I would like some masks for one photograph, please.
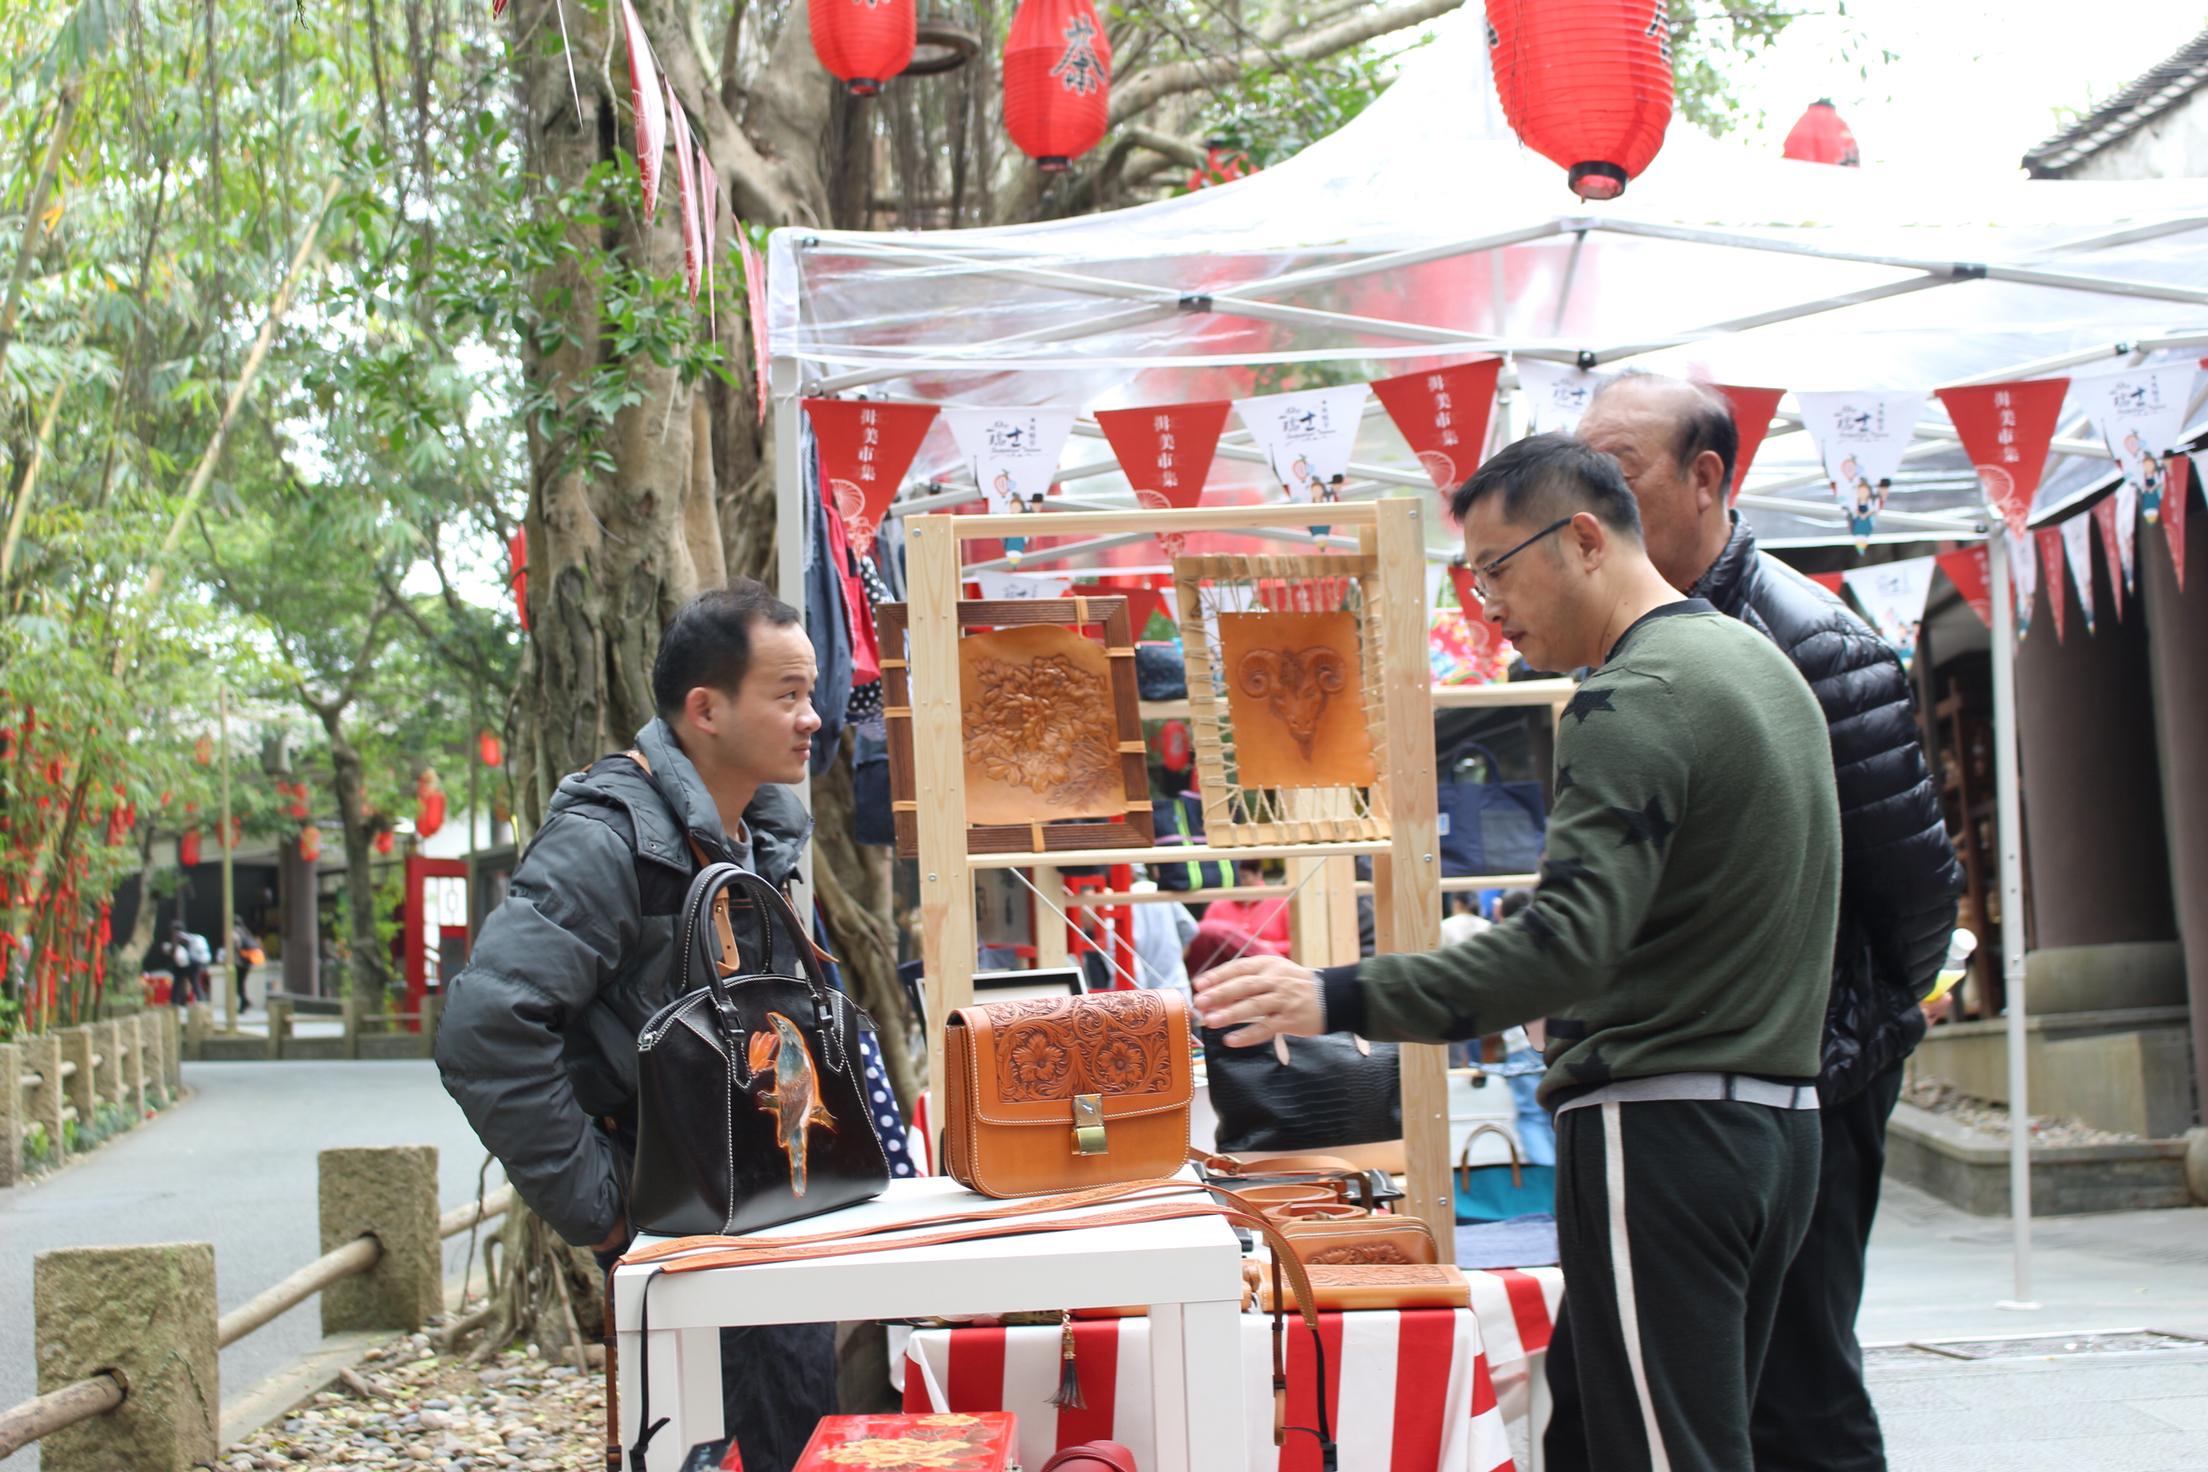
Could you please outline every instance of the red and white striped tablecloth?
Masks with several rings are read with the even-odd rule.
[[[1561,1296],[1561,1274],[1554,1268],[1469,1272],[1473,1311],[1425,1310],[1320,1315],[1331,1410],[1342,1472],[1512,1472],[1508,1423],[1525,1416]],[[1073,1330],[1086,1410],[1051,1407],[1061,1367],[1059,1330],[1050,1326],[915,1331],[899,1366],[905,1409],[912,1411],[1009,1410],[1019,1417],[1022,1463],[1039,1467],[1058,1448],[1101,1437],[1123,1442],[1145,1461],[1152,1442],[1147,1319],[1079,1321]],[[1272,1447],[1270,1319],[1252,1314],[1242,1320],[1243,1407],[1251,1456],[1247,1472],[1318,1472],[1316,1438],[1291,1431],[1286,1448]],[[1289,1426],[1315,1426],[1316,1357],[1308,1331],[1292,1319],[1288,1336]]]

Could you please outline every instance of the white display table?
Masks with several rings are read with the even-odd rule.
[[[648,1450],[648,1472],[675,1472],[691,1445],[723,1436],[718,1331],[721,1326],[982,1314],[1148,1304],[1153,1345],[1150,1367],[1158,1472],[1207,1472],[1245,1465],[1244,1418],[1218,1412],[1240,1400],[1241,1254],[1236,1238],[1224,1220],[1199,1217],[1018,1236],[775,1264],[661,1274],[650,1283],[650,1343],[640,1343],[641,1297],[650,1264],[616,1268],[613,1285],[622,1441],[629,1446],[637,1435],[640,1354],[651,1355],[652,1418],[669,1417]],[[988,1202],[946,1177],[893,1180],[883,1197],[780,1229],[791,1235],[919,1219]],[[664,1239],[640,1237],[637,1247]]]

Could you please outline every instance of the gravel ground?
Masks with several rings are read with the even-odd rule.
[[[373,1352],[339,1391],[319,1394],[311,1404],[229,1450],[221,1464],[235,1472],[257,1469],[346,1468],[369,1472],[487,1472],[488,1468],[543,1472],[603,1468],[604,1389],[602,1376],[550,1365],[523,1352],[508,1352],[478,1370],[434,1352],[426,1335],[417,1335]]]
[[[1918,1079],[1906,1086],[1901,1097],[1903,1101],[2005,1142],[2010,1134],[2010,1112],[2006,1105],[1970,1096],[1942,1079]],[[2102,1130],[2066,1116],[2031,1116],[2030,1125],[2032,1144],[2050,1146],[2121,1144],[2141,1141],[2142,1137],[2132,1133]]]

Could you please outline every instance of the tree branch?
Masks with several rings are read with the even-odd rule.
[[[1405,4],[1371,12],[1271,45],[1255,45],[1218,57],[1179,62],[1144,70],[1114,91],[1110,117],[1115,128],[1167,97],[1226,84],[1245,74],[1276,70],[1288,62],[1316,60],[1346,50],[1376,37],[1419,24],[1460,8],[1465,0],[1412,0]]]

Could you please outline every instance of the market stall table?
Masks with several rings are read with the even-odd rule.
[[[722,1326],[985,1314],[1146,1304],[1163,1352],[1149,1356],[1149,1387],[1156,1430],[1155,1472],[1200,1472],[1244,1465],[1246,1432],[1241,1418],[1212,1413],[1237,1395],[1241,1288],[1241,1252],[1231,1228],[1216,1217],[1194,1217],[654,1276],[651,1264],[619,1267],[613,1281],[621,1436],[631,1446],[639,1426],[642,1354],[650,1355],[651,1417],[669,1419],[649,1445],[645,1472],[675,1472],[689,1446],[723,1436],[718,1329]],[[784,1228],[797,1235],[910,1222],[987,1202],[946,1177],[894,1180],[881,1198]],[[649,1336],[641,1334],[643,1294],[650,1278]],[[1109,1206],[1037,1218],[1076,1218]]]
[[[1331,1418],[1343,1472],[1509,1472],[1512,1462],[1508,1424],[1530,1415],[1529,1434],[1537,1433],[1547,1415],[1540,1372],[1563,1287],[1557,1268],[1468,1272],[1472,1311],[1424,1310],[1321,1314]],[[1141,1318],[1087,1320],[1074,1325],[1083,1408],[1059,1408],[1048,1403],[1060,1384],[1061,1340],[1057,1326],[915,1330],[891,1362],[909,1412],[1009,1410],[1019,1418],[1021,1460],[1038,1466],[1056,1450],[1100,1437],[1130,1445],[1145,1468],[1152,1439],[1148,1324]],[[1320,1466],[1316,1438],[1292,1431],[1284,1449],[1271,1445],[1271,1319],[1248,1313],[1240,1319],[1240,1392],[1249,1472],[1312,1472]],[[1291,1319],[1288,1332],[1289,1426],[1315,1427],[1316,1359],[1305,1327]]]

